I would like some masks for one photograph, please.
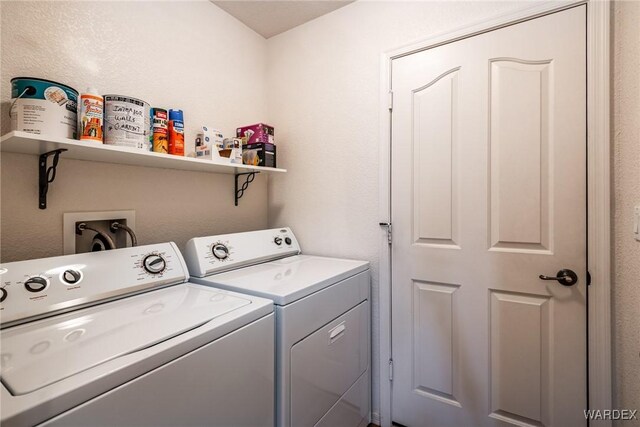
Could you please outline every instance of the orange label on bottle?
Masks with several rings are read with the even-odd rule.
[[[79,101],[79,111],[78,120],[80,140],[88,140],[102,142],[103,140],[103,117],[104,103],[102,97],[88,94],[81,94]]]
[[[169,154],[176,155],[184,156],[184,125],[182,121],[169,120]]]

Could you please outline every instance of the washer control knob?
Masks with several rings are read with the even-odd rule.
[[[212,252],[215,257],[219,260],[223,260],[229,257],[229,250],[225,245],[221,243],[216,243],[212,248]]]
[[[76,270],[71,269],[67,269],[69,270],[64,271],[62,277],[63,281],[68,284],[72,285],[78,283],[80,280],[82,276],[80,272]]]
[[[143,262],[143,266],[146,271],[152,274],[158,274],[164,271],[166,267],[166,262],[164,258],[160,255],[156,254],[150,254],[144,258]]]
[[[47,287],[48,281],[44,278],[39,276],[31,277],[24,282],[24,285],[27,291],[35,293],[43,291]]]
[[[288,245],[291,245],[292,243],[292,241],[290,237],[286,237],[285,239],[285,243]]]
[[[274,243],[279,246],[282,244],[282,240],[284,240],[280,237],[278,236],[274,238]]]
[[[0,288],[0,303],[4,301],[5,300],[7,296],[7,292],[5,288]]]

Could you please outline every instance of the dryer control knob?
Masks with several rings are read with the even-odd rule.
[[[5,288],[0,288],[0,303],[4,301],[5,300],[7,296],[7,292]]]
[[[229,250],[224,244],[218,243],[219,244],[215,244],[212,248],[212,252],[215,257],[219,260],[223,260],[229,257]]]
[[[43,291],[47,287],[48,283],[46,279],[42,277],[38,276],[28,278],[24,283],[25,288],[30,292],[36,293]]]
[[[286,237],[285,239],[285,243],[288,245],[291,245],[292,243],[292,241],[290,237]]]
[[[158,274],[164,271],[166,267],[166,262],[164,258],[160,255],[156,254],[152,254],[145,257],[143,262],[143,266],[146,271],[152,274]]]
[[[279,246],[282,244],[282,240],[284,240],[280,237],[278,236],[274,238],[274,243]]]

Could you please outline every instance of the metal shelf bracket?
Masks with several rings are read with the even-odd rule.
[[[238,206],[238,201],[243,195],[245,191],[249,186],[250,183],[254,181],[256,173],[257,174],[261,172],[250,172],[246,173],[235,173],[235,206]],[[246,176],[245,182],[239,187],[239,177]]]
[[[47,205],[47,195],[49,184],[55,180],[59,157],[62,152],[67,151],[67,149],[59,149],[44,153],[39,156],[39,209],[46,209]],[[50,156],[53,156],[52,166],[47,167],[47,161]]]

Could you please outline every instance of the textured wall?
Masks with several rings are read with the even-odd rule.
[[[271,226],[290,225],[296,233],[305,252],[370,260],[373,267],[373,338],[374,412],[378,407],[379,385],[378,372],[379,320],[377,304],[378,298],[378,262],[381,231],[379,225],[379,200],[380,60],[383,52],[432,35],[448,31],[523,7],[524,2],[373,2],[359,1],[268,40],[268,84],[269,116],[278,133],[278,149],[284,165],[289,171],[286,177],[274,177],[269,184],[269,222]]]
[[[102,92],[135,96],[158,106],[184,109],[188,151],[193,151],[194,129],[203,124],[219,127],[228,135],[234,134],[235,126],[266,120],[265,75],[267,41],[208,1],[196,2],[1,2],[1,59],[0,100],[2,104],[2,119],[6,119],[10,95],[10,78],[17,76],[36,76],[65,83],[81,91],[92,85]],[[93,163],[61,159],[57,178],[50,189],[48,210],[37,209],[37,157],[3,153],[1,161],[1,233],[2,262],[62,254],[62,213],[91,210],[135,209],[140,243],[174,240],[181,245],[195,235],[248,230],[267,227],[266,177],[258,177],[236,208],[233,204],[233,176]],[[9,120],[2,120],[2,134],[9,130]]]
[[[80,90],[91,84],[102,91],[129,94],[162,106],[184,108],[189,141],[195,127],[202,123],[219,126],[228,134],[237,125],[266,119],[265,94],[268,85],[269,119],[277,128],[280,165],[290,169],[288,175],[270,179],[269,225],[292,225],[306,252],[367,259],[374,264],[374,298],[377,302],[378,229],[379,60],[384,50],[521,6],[517,3],[358,2],[266,41],[209,3],[56,2],[26,3],[0,2],[2,53],[0,88],[3,120],[6,116],[10,77],[21,75],[41,76],[64,82]],[[1,161],[1,235],[2,261],[57,255],[62,252],[62,212],[89,210],[135,209],[140,243],[173,240],[182,245],[191,236],[266,227],[267,178],[258,176],[238,208],[233,208],[233,176],[90,163],[63,159],[58,177],[50,190],[49,209],[38,211],[36,157],[3,153]],[[640,321],[640,244],[631,238],[632,206],[640,202],[640,90],[637,71],[640,67],[640,3],[617,1],[614,5],[613,119],[615,226],[614,336],[615,340],[615,407],[640,408]],[[378,345],[378,318],[374,307],[374,350]],[[2,134],[8,130],[8,121],[2,120]]]
[[[615,1],[613,8],[613,38],[612,42],[613,54],[613,92],[612,113],[614,173],[613,191],[614,199],[614,284],[613,288],[614,346],[614,407],[640,409],[640,242],[634,240],[632,234],[634,206],[640,204],[640,74],[640,1]],[[620,424],[640,426],[640,418],[634,422]]]

